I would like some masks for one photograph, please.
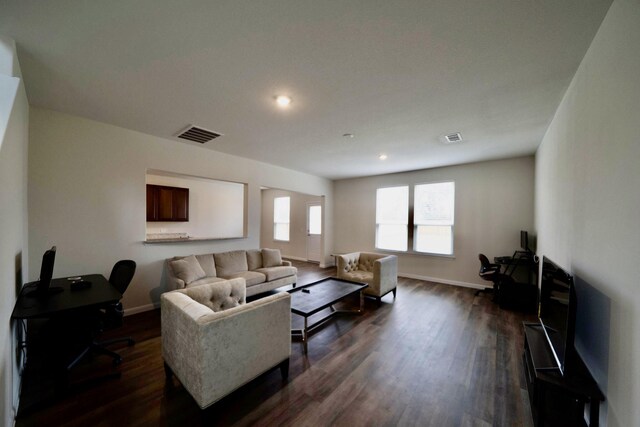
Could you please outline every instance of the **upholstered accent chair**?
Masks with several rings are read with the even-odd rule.
[[[363,252],[355,252],[337,256],[337,272],[338,278],[367,283],[369,286],[363,290],[365,294],[376,298],[380,306],[381,298],[389,292],[393,292],[394,298],[396,297],[397,279],[397,257],[394,255],[387,255],[375,253]]]
[[[243,277],[169,292],[161,295],[161,317],[162,351],[167,379],[175,375],[201,408],[205,408],[272,368],[279,366],[283,379],[287,379],[291,344],[291,327],[290,296],[287,292],[277,293],[246,304],[246,286]]]

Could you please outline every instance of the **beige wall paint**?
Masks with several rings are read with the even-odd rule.
[[[606,386],[608,419],[606,426],[637,426],[640,419],[640,303],[640,282],[640,230],[638,223],[640,208],[640,54],[640,2],[615,0],[612,5],[556,113],[536,156],[536,197],[535,222],[538,233],[539,253],[549,256],[610,299],[610,337],[600,337],[609,341],[608,375],[600,379]]]
[[[261,246],[264,247],[280,249],[283,256],[304,260],[307,260],[307,203],[323,203],[323,197],[282,190],[269,189],[267,190],[262,190],[262,211]],[[291,197],[290,204],[290,242],[275,241],[273,238],[273,216],[274,197]]]
[[[332,183],[325,179],[290,170],[128,130],[97,122],[48,110],[32,108],[30,122],[29,171],[30,260],[39,265],[41,255],[46,248],[55,244],[58,248],[54,275],[59,276],[96,272],[107,275],[116,261],[127,257],[138,262],[137,272],[123,300],[126,309],[143,309],[158,301],[160,293],[164,291],[163,274],[164,259],[174,256],[260,247],[261,186],[287,188],[294,191],[332,196]],[[208,178],[248,183],[248,238],[241,239],[171,244],[142,244],[145,237],[145,173],[148,168]]]
[[[21,286],[28,276],[27,183],[27,163],[29,107],[24,87],[20,75],[19,65],[15,53],[15,46],[12,40],[0,38],[0,107],[0,325],[0,403],[0,424],[7,426],[12,425],[17,410],[20,386],[20,363],[17,359],[18,324],[10,320],[14,305]]]
[[[512,254],[519,246],[519,230],[532,230],[533,222],[533,204],[534,158],[525,157],[402,173],[338,181],[334,182],[334,215],[336,219],[334,226],[335,252],[375,251],[375,222],[376,188],[453,180],[456,184],[454,247],[455,257],[399,254],[399,273],[406,276],[437,279],[446,283],[485,286],[478,277],[479,262],[478,254],[483,253],[490,257]]]

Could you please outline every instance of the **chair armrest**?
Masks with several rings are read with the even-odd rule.
[[[282,262],[282,266],[292,266],[292,262],[287,260],[283,260]]]
[[[379,295],[383,295],[397,287],[397,256],[393,255],[388,255],[374,261],[374,281],[373,286]]]

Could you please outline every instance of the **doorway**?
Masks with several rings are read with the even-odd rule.
[[[321,203],[314,202],[314,203],[307,203],[307,260],[320,263],[321,259],[322,229],[322,207]]]

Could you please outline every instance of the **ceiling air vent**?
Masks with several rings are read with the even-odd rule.
[[[196,142],[203,144],[221,136],[221,134],[202,128],[191,125],[185,129],[176,136],[179,138]]]
[[[446,135],[445,136],[445,144],[451,144],[458,143],[462,142],[462,137],[460,133],[458,132],[459,133],[454,133]]]

